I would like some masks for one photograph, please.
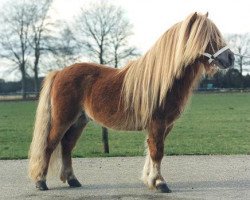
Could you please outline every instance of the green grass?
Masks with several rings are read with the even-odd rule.
[[[177,122],[175,127],[168,139],[166,151],[169,154],[250,154],[250,93],[227,93],[225,94],[196,94],[192,99],[192,104],[189,105],[181,119]]]
[[[167,138],[166,144],[165,153],[169,155],[182,155],[221,154],[250,154],[250,93],[227,93],[223,94],[195,94],[192,99],[191,103],[187,106],[186,110],[182,116],[176,123],[174,128],[171,133]],[[31,138],[36,106],[36,102],[0,102],[0,159],[6,159],[27,158],[27,154]],[[144,149],[144,145],[145,133],[141,132],[119,132],[110,130],[109,138],[110,144],[110,153],[108,156],[132,156],[143,155]],[[98,125],[90,122],[78,142],[74,152],[74,157],[84,157],[107,156],[107,155],[102,154],[101,129]]]

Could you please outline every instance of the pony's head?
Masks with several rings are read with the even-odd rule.
[[[186,48],[188,52],[186,53],[190,55],[190,50],[197,54],[197,58],[205,64],[205,69],[209,69],[215,65],[223,69],[231,67],[234,65],[234,55],[233,53],[226,44],[220,32],[216,26],[208,17],[208,13],[204,15],[199,14],[195,13],[189,16],[186,20],[182,22],[182,27],[186,32],[187,44]]]

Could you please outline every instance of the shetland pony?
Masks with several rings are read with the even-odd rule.
[[[92,63],[80,63],[67,67],[60,71],[51,72],[44,81],[37,110],[33,137],[29,155],[29,175],[35,182],[38,189],[47,191],[46,178],[49,166],[55,158],[61,159],[62,164],[60,178],[63,182],[67,181],[70,187],[80,187],[81,185],[74,174],[72,166],[71,152],[87,123],[89,118],[105,127],[118,130],[148,130],[146,142],[147,153],[142,175],[142,179],[149,188],[154,188],[162,192],[171,192],[161,174],[161,162],[164,150],[164,140],[171,130],[176,120],[181,114],[193,89],[203,73],[211,71],[216,63],[221,68],[227,68],[233,65],[234,55],[227,47],[219,31],[213,22],[205,15],[194,13],[189,16],[183,21],[176,24],[166,31],[148,52],[143,56],[120,69],[116,69]]]

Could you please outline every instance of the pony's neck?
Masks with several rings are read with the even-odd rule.
[[[173,85],[171,89],[167,94],[166,98],[164,102],[165,102],[156,112],[157,117],[164,118],[165,120],[167,116],[167,122],[171,123],[178,118],[181,113],[182,113],[185,106],[188,100],[191,95],[193,90],[197,85],[197,84],[200,79],[203,69],[203,68],[199,62],[196,62],[186,67],[185,70],[180,78],[175,78]]]
[[[179,97],[182,99],[186,97],[189,97],[193,90],[197,85],[197,84],[200,79],[203,69],[200,62],[197,61],[192,64],[186,67],[183,74],[180,78],[176,78],[174,81],[172,88],[170,92],[171,93],[173,92],[175,96]],[[174,92],[175,91],[177,92]]]

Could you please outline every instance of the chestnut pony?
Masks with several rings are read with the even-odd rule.
[[[161,174],[161,162],[164,152],[164,140],[171,130],[175,121],[181,114],[193,89],[203,73],[210,71],[217,65],[221,68],[227,68],[233,65],[234,55],[227,47],[219,31],[213,22],[205,15],[194,13],[189,16],[183,21],[176,24],[166,31],[146,54],[138,59],[127,64],[124,68],[116,69],[92,63],[80,63],[67,67],[60,71],[51,72],[44,81],[37,110],[33,138],[30,149],[29,158],[29,175],[35,182],[38,189],[47,191],[46,178],[49,165],[55,159],[60,159],[62,163],[60,177],[63,182],[67,181],[70,187],[77,187],[82,186],[73,173],[71,153],[89,118],[105,127],[118,130],[148,130],[146,142],[147,146],[147,153],[142,175],[142,179],[149,188],[154,188],[162,192],[171,192]]]

